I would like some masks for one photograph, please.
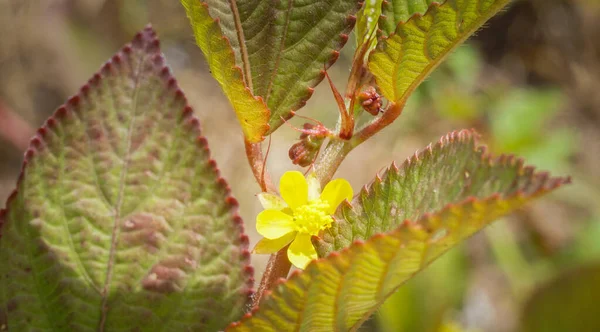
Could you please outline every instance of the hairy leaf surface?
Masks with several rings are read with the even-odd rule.
[[[224,34],[230,41],[235,53],[236,62],[243,70],[245,82],[255,96],[261,96],[267,104],[271,112],[269,124],[271,133],[283,123],[282,117],[286,119],[292,117],[292,112],[303,106],[312,94],[313,89],[324,77],[323,70],[337,60],[339,51],[346,42],[356,20],[354,15],[360,7],[359,0],[302,0],[298,1],[236,0],[204,0],[212,17],[219,19]],[[193,10],[200,5],[201,0],[182,0],[195,29],[205,18]],[[197,34],[197,39],[205,38],[202,33]]]
[[[436,213],[452,204],[464,202],[472,198],[482,200],[497,196],[502,199],[518,195],[529,196],[543,190],[548,181],[548,173],[534,173],[534,168],[523,166],[523,161],[512,156],[502,156],[495,158],[486,153],[486,147],[477,145],[477,134],[466,130],[446,135],[436,144],[427,148],[406,161],[398,168],[394,163],[360,192],[350,205],[345,205],[339,208],[335,217],[337,222],[324,232],[318,243],[319,252],[321,257],[332,251],[337,251],[349,246],[354,240],[365,240],[376,234],[390,231],[401,225],[406,220],[417,221],[428,214]]]
[[[384,1],[382,5],[381,14],[383,15],[379,21],[379,27],[385,37],[395,32],[396,28],[400,23],[405,22],[412,16],[417,13],[424,14],[433,2],[441,3],[445,0],[392,0],[390,1]]]
[[[377,28],[378,22],[382,14],[382,6],[383,0],[373,0],[371,1],[365,1],[363,8],[359,12],[357,16],[357,21],[355,33],[357,41],[357,48],[360,48],[363,43],[370,41],[371,44],[370,47],[375,47],[377,40],[375,34],[372,39],[369,39],[371,35]]]
[[[462,43],[489,19],[505,6],[511,0],[448,0],[441,5],[437,3],[432,3],[425,15],[415,15],[405,23],[400,23],[393,34],[379,43],[377,48],[371,55],[369,62],[369,68],[372,72],[381,91],[386,98],[397,103],[403,104],[420,83],[433,71],[452,50]],[[420,1],[413,2],[418,10]]]
[[[337,219],[347,218],[335,224],[351,225],[334,227],[341,233],[348,231],[348,235],[339,235],[343,240],[337,241],[337,237],[329,236],[323,240],[335,239],[336,249],[345,244],[345,238],[360,239],[363,235],[371,237],[365,241],[356,241],[348,247],[309,264],[304,272],[295,274],[287,281],[276,286],[269,297],[265,298],[256,312],[230,327],[232,331],[274,330],[279,331],[344,331],[357,329],[384,300],[406,281],[450,248],[473,234],[497,218],[519,207],[527,201],[550,191],[565,183],[568,179],[550,178],[544,173],[534,173],[533,168],[525,168],[513,158],[492,159],[475,147],[472,132],[465,131],[448,135],[434,147],[407,161],[400,170],[393,167],[366,189],[337,215]],[[320,254],[326,253],[331,246],[321,245]],[[391,231],[371,236],[370,234],[387,230]]]
[[[262,141],[269,128],[268,124],[270,113],[262,98],[253,96],[251,89],[246,86],[241,69],[237,66],[233,49],[228,40],[223,34],[217,21],[210,16],[207,5],[198,0],[181,0],[191,21],[197,43],[205,55],[213,77],[217,80],[235,111],[245,136],[247,140],[254,143]]]
[[[31,141],[17,188],[0,214],[0,307],[6,314],[9,331],[129,331],[133,330],[198,331],[221,329],[232,319],[239,318],[248,299],[252,280],[252,270],[248,266],[247,240],[237,211],[237,204],[210,157],[206,140],[200,134],[199,123],[164,63],[155,34],[151,28],[147,28],[118,53],[73,97],[50,118]]]

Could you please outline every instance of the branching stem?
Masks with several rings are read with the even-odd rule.
[[[322,186],[329,182],[348,153],[356,147],[392,123],[401,113],[404,108],[402,104],[397,104],[391,103],[381,117],[377,118],[357,132],[354,135],[349,141],[333,139],[329,142],[315,164],[315,171]]]
[[[318,178],[323,186],[330,181],[340,165],[350,151],[392,123],[401,113],[403,109],[403,104],[396,104],[392,103],[387,108],[383,115],[377,118],[357,132],[353,136],[350,140],[346,140],[335,137],[331,138],[329,142],[320,155],[319,159],[315,162],[314,169]],[[286,278],[292,265],[287,258],[287,246],[271,256],[257,291],[253,300],[252,307],[257,307],[264,296],[265,292],[271,289],[275,282],[281,278]],[[254,174],[264,191],[270,190],[274,191],[269,175],[262,176],[264,167],[264,162],[259,144],[253,144],[246,142],[246,149],[249,161],[254,173]]]

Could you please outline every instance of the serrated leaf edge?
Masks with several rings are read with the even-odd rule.
[[[402,95],[401,98],[396,98],[395,102],[401,104],[405,103],[410,96],[414,91],[427,77],[430,74],[459,46],[467,40],[477,32],[477,30],[481,29],[486,22],[502,9],[502,7],[496,11],[492,11],[490,16],[483,19],[483,23],[479,25],[454,42],[453,46],[444,51],[436,61],[431,61],[430,64],[425,67],[422,72],[411,84]],[[399,27],[405,25],[414,20],[419,19],[427,15],[435,8],[439,8],[446,4],[449,0],[432,2],[424,13],[415,13],[409,17],[406,21],[398,23],[394,32],[385,37],[381,32],[381,36],[376,49],[382,48],[386,40],[396,35]],[[375,51],[370,54],[367,66],[370,64],[372,57],[376,52]],[[509,0],[504,6],[508,5],[511,0]],[[377,82],[379,78],[375,77],[375,81]],[[385,18],[385,14],[381,17]],[[386,96],[384,97],[388,98],[391,96]]]
[[[381,27],[381,24],[386,24],[382,22],[388,19],[387,15],[383,14],[383,6],[390,6],[392,0],[382,0],[382,12],[377,23],[378,31],[378,35],[381,41],[396,33],[394,32],[386,36],[385,33]],[[418,14],[420,16],[424,16],[431,6],[435,5],[439,6],[449,0],[440,0],[438,1],[434,1],[430,4],[425,12],[420,13],[416,12],[403,21],[399,20],[396,26],[397,30],[398,25],[405,24],[414,16]]]
[[[215,25],[219,36],[226,45],[230,58],[231,65],[230,69],[238,74],[241,79],[241,83],[244,87],[245,92],[253,99],[261,105],[268,114],[263,118],[262,124],[257,132],[260,132],[260,139],[251,136],[244,125],[244,120],[235,108],[233,101],[225,91],[222,83],[214,77],[216,81],[220,84],[222,89],[234,111],[239,122],[242,130],[246,139],[253,143],[257,143],[263,141],[266,135],[270,134],[270,129],[269,120],[271,112],[262,96],[255,96],[252,90],[246,81],[245,71],[236,63],[236,57],[229,38],[223,33],[219,18],[215,18],[211,16],[208,4],[200,0],[196,0],[199,2],[196,5],[202,6],[206,11],[206,15],[210,18],[210,24]],[[193,21],[188,13],[188,17],[193,26]],[[187,9],[186,4],[182,2],[182,5]],[[199,43],[195,42],[199,48],[201,48]],[[210,67],[210,62],[206,59],[209,67]],[[203,54],[206,51],[202,50]],[[251,78],[247,78],[250,80],[251,83]]]
[[[269,123],[270,127],[266,134],[266,135],[270,135],[282,125],[284,121],[290,120],[294,116],[294,112],[304,107],[307,103],[314,93],[315,87],[319,85],[324,79],[326,75],[326,70],[327,70],[336,63],[340,56],[340,51],[346,44],[349,38],[349,35],[355,27],[357,20],[356,14],[353,14],[346,17],[347,25],[345,31],[339,34],[340,42],[336,44],[330,53],[330,57],[324,63],[320,75],[316,76],[305,85],[306,90],[305,95],[301,98],[284,114],[279,118],[272,118]],[[364,1],[358,1],[356,11],[357,13],[363,7]]]
[[[279,279],[271,290],[266,292],[263,301],[268,301],[271,296],[282,293],[280,285],[294,282],[310,269],[318,269],[318,266],[334,260],[343,253],[354,251],[379,239],[395,235],[401,232],[403,228],[411,228],[426,232],[427,236],[432,237],[436,231],[429,227],[434,216],[458,207],[509,198],[516,198],[523,199],[534,198],[571,182],[571,177],[550,177],[548,172],[534,172],[535,166],[527,166],[522,169],[542,178],[541,184],[535,191],[528,194],[520,190],[509,196],[504,196],[496,194],[480,199],[472,196],[455,203],[450,203],[434,213],[426,213],[416,221],[406,220],[393,230],[387,232],[375,234],[366,240],[356,240],[349,246],[339,251],[330,252],[327,256],[311,261],[304,271],[297,270],[291,273],[288,279]],[[473,139],[477,143],[480,136],[475,130],[463,130],[452,132],[444,136],[436,143],[436,147],[451,143],[457,140]],[[494,159],[523,165],[523,159],[517,158],[513,155],[500,155],[495,159],[488,151],[486,146],[475,146],[482,151],[482,158],[491,163]],[[412,162],[415,162],[426,153],[432,153],[433,145],[429,144],[426,148],[408,158],[400,167],[404,167]],[[237,327],[252,317],[261,307],[255,307],[252,311],[244,315],[240,321],[231,323],[226,330]],[[353,330],[362,324],[382,303],[382,301],[352,327]],[[364,187],[356,197],[365,193],[381,178],[377,175],[373,181]],[[393,162],[389,169],[399,173],[399,167]],[[343,208],[353,208],[349,201],[342,202]],[[413,274],[414,275],[423,270],[426,265]],[[338,211],[342,210],[341,206]],[[384,299],[388,296],[384,295]]]
[[[6,208],[0,210],[0,240],[2,236],[2,231],[11,202],[15,199],[18,193],[18,188],[24,180],[26,167],[30,161],[37,157],[37,150],[45,144],[45,138],[49,132],[53,131],[57,124],[71,112],[78,112],[77,107],[81,99],[87,95],[90,89],[98,85],[105,75],[110,72],[112,66],[121,62],[123,57],[128,57],[134,48],[142,48],[152,57],[152,61],[167,89],[177,99],[183,99],[185,106],[181,111],[183,123],[187,124],[186,128],[191,134],[195,135],[198,148],[203,149],[209,158],[208,164],[217,177],[217,183],[226,194],[225,202],[230,209],[234,225],[239,229],[240,235],[238,239],[240,251],[242,270],[246,278],[246,287],[240,291],[247,299],[247,305],[249,305],[253,294],[254,276],[254,270],[250,263],[249,238],[244,232],[244,223],[239,214],[239,202],[231,195],[231,190],[226,180],[222,177],[214,159],[210,158],[210,152],[206,138],[202,134],[200,121],[194,116],[194,112],[167,65],[164,57],[160,51],[160,42],[150,23],[140,32],[136,34],[132,42],[127,44],[109,60],[94,74],[90,80],[80,88],[79,92],[68,99],[66,103],[58,107],[56,111],[48,118],[31,139],[28,148],[24,154],[24,158],[15,188],[9,196],[6,202]]]
[[[489,151],[488,147],[484,145],[477,145],[480,141],[481,135],[473,129],[467,129],[456,131],[449,133],[438,140],[435,144],[431,143],[423,149],[415,152],[412,156],[408,157],[399,167],[395,161],[388,167],[382,171],[393,170],[398,175],[400,170],[413,164],[424,158],[425,154],[432,155],[434,149],[441,149],[443,146],[457,142],[473,140],[476,152],[481,153],[481,158],[486,164],[490,165],[498,163],[504,165],[513,165],[518,164],[518,169],[525,173],[530,173],[534,174],[538,177],[549,177],[549,173],[545,171],[535,173],[536,167],[532,166],[525,166],[525,159],[509,154],[492,155]],[[361,190],[355,197],[365,194],[369,194],[373,186],[382,182],[381,174],[377,173],[371,182],[363,186]],[[571,177],[562,178],[558,177],[547,180],[560,180],[566,182],[562,184],[570,183]],[[351,203],[345,201],[342,206],[352,208]],[[465,200],[471,199],[468,196]]]

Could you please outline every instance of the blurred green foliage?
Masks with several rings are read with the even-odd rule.
[[[600,320],[598,316],[598,299],[600,299],[600,265],[596,264],[568,272],[550,281],[534,293],[526,305],[523,317],[523,332],[535,332],[539,331],[552,332],[572,331],[587,332],[600,331]]]
[[[473,331],[506,331],[506,325],[516,331],[521,328],[515,318],[540,313],[544,317],[539,324],[532,317],[528,324],[541,331],[541,323],[553,325],[562,314],[578,317],[590,305],[571,296],[572,290],[556,283],[537,288],[555,278],[574,285],[584,282],[578,275],[600,260],[600,191],[593,147],[600,146],[600,135],[584,136],[585,123],[594,128],[594,94],[588,91],[598,91],[597,48],[584,50],[580,39],[598,47],[599,0],[554,1],[519,0],[501,17],[479,33],[480,41],[494,47],[484,56],[486,45],[474,43],[462,46],[412,95],[403,114],[393,126],[375,140],[377,144],[402,145],[410,140],[428,142],[451,130],[474,127],[483,135],[483,141],[496,152],[515,153],[541,168],[559,175],[573,174],[573,184],[556,193],[546,204],[522,211],[510,220],[498,221],[484,233],[449,252],[399,290],[379,311],[378,317],[367,325],[381,331]],[[7,0],[3,3],[25,4],[14,17],[1,16],[0,24],[5,30],[0,46],[0,98],[35,127],[120,45],[150,20],[159,32],[171,64],[192,103],[211,103],[223,116],[211,117],[200,114],[209,140],[229,139],[230,132],[221,129],[215,135],[211,128],[225,128],[234,121],[226,106],[219,108],[217,102],[225,103],[216,86],[197,79],[195,75],[206,70],[179,1],[113,0],[46,1],[45,6],[55,3],[53,11],[30,0]],[[214,151],[227,177],[241,183],[232,190],[254,190],[253,184],[244,180],[249,174],[235,175],[245,168],[245,160],[238,164],[227,156],[244,153],[240,146],[226,151]],[[1,141],[2,158],[4,197],[12,190],[23,152]],[[311,100],[317,107],[302,112],[330,124],[338,116],[333,112],[324,112],[324,102],[332,102],[329,87],[322,84],[323,98],[317,93]],[[548,245],[548,235],[538,228],[550,226],[552,217],[561,221],[554,232],[567,235],[556,244]],[[551,290],[558,289],[548,309],[532,298],[548,298],[542,292]],[[353,53],[346,47],[336,67],[343,68],[343,78],[347,75],[348,55]],[[577,25],[568,25],[571,12],[564,9],[567,5],[577,9]],[[256,214],[252,206],[242,206],[242,213],[248,221]],[[543,84],[530,82],[529,75],[554,74],[542,77]],[[592,286],[583,285],[581,294],[599,284],[597,279],[589,278]],[[490,64],[489,52],[506,62]],[[505,297],[495,298],[487,292],[492,288]],[[511,49],[503,38],[512,39],[516,46]],[[290,144],[299,135],[290,129]],[[384,161],[372,160],[380,168]],[[515,68],[528,67],[523,74]],[[563,121],[567,115],[577,121]],[[386,155],[385,163],[396,157]],[[543,25],[547,19],[553,29]],[[592,114],[585,114],[588,104]],[[366,113],[364,121],[372,119]],[[61,39],[66,30],[68,38]],[[334,66],[330,74],[336,76]],[[482,278],[487,284],[478,283]]]
[[[552,310],[546,307],[536,308],[539,302],[528,298],[542,296],[535,292],[539,283],[560,276],[570,266],[577,266],[596,261],[600,256],[600,216],[597,211],[579,221],[582,227],[574,236],[575,240],[568,243],[554,252],[534,244],[532,249],[523,239],[540,236],[534,229],[520,228],[516,234],[506,220],[499,221],[486,230],[483,236],[484,247],[494,265],[486,267],[480,262],[472,262],[468,254],[470,243],[466,243],[448,253],[394,294],[379,310],[377,326],[379,331],[475,331],[468,326],[480,326],[472,313],[478,310],[485,315],[498,315],[498,308],[484,306],[485,300],[474,305],[466,302],[468,292],[483,292],[473,284],[479,270],[490,268],[504,279],[496,287],[507,293],[505,300],[510,301],[515,317]],[[475,45],[469,44],[458,49],[414,94],[404,115],[402,126],[414,125],[418,128],[426,128],[429,123],[448,122],[459,128],[473,126],[484,136],[484,140],[495,153],[515,154],[541,169],[562,174],[578,173],[572,166],[572,157],[578,153],[579,139],[577,131],[560,121],[561,110],[565,107],[567,98],[559,88],[548,86],[522,86],[508,84],[502,80],[486,79],[488,69]],[[584,302],[570,301],[569,306],[590,312],[590,306]],[[586,205],[598,198],[597,192],[590,188]],[[550,331],[538,323],[527,331]],[[553,198],[556,204],[570,204],[563,196]],[[522,329],[517,321],[507,323],[511,330]],[[551,331],[584,331],[571,324],[571,329],[555,329]],[[551,295],[559,299],[566,296],[563,292]],[[521,313],[527,301],[528,311]],[[576,309],[571,309],[574,318]]]

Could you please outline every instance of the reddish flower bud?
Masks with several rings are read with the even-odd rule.
[[[364,109],[369,113],[375,116],[382,112],[383,112],[382,108],[382,98],[377,92],[375,88],[370,86],[358,94],[358,100],[361,104]]]
[[[309,123],[305,123],[302,130],[301,128],[300,142],[295,143],[289,150],[289,156],[293,163],[302,167],[306,167],[313,164],[319,152],[324,139],[332,134],[328,129],[321,124],[314,125]]]

